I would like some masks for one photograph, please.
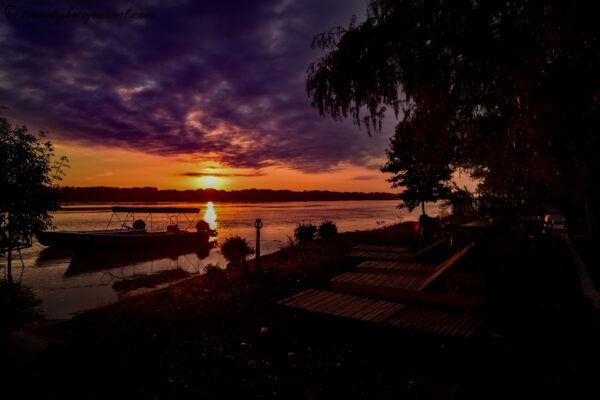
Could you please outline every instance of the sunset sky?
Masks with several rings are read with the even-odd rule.
[[[82,186],[155,186],[161,188],[189,189],[213,187],[220,189],[264,188],[301,190],[310,189],[345,191],[392,191],[379,169],[384,163],[384,152],[396,121],[391,115],[386,119],[383,133],[371,136],[348,121],[338,122],[322,117],[311,106],[305,90],[306,69],[323,53],[309,47],[313,37],[338,25],[347,26],[354,13],[360,21],[365,17],[365,0],[325,0],[223,1],[154,1],[130,3],[106,1],[91,3],[79,1],[48,6],[40,2],[1,2],[4,12],[0,17],[0,40],[3,55],[0,59],[0,104],[8,108],[2,112],[12,122],[27,125],[31,131],[47,130],[58,154],[69,156],[71,166],[63,184]],[[129,16],[136,12],[154,13],[152,18],[85,19],[73,15],[83,12],[128,12]]]

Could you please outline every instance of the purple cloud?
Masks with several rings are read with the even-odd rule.
[[[4,54],[0,61],[0,95],[8,117],[32,127],[43,128],[62,138],[90,144],[132,148],[162,155],[195,155],[200,159],[216,159],[236,168],[259,168],[278,164],[307,172],[328,170],[343,162],[371,167],[373,158],[382,156],[387,143],[386,135],[369,136],[349,121],[337,122],[321,117],[310,106],[304,87],[307,65],[321,54],[309,47],[312,37],[336,25],[347,25],[353,13],[360,19],[366,14],[364,1],[273,1],[249,2],[241,1],[161,3],[137,9],[153,13],[154,18],[134,20],[61,20],[21,18],[7,18],[0,26],[0,40]],[[132,5],[118,2],[87,3],[78,1],[57,11],[125,11]],[[42,3],[14,4],[20,12],[52,9]]]

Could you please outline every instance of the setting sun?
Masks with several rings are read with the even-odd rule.
[[[201,178],[200,177],[201,186],[204,188],[208,188],[219,189],[222,185],[222,180],[223,179],[212,176],[205,176]]]

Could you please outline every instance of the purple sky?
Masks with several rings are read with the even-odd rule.
[[[360,20],[365,17],[366,4],[363,0],[233,1],[157,1],[132,3],[104,2],[89,3],[74,0],[70,3],[37,5],[33,2],[3,2],[4,15],[0,15],[0,43],[3,55],[0,59],[0,104],[9,108],[3,113],[14,121],[51,131],[54,137],[85,145],[132,148],[155,154],[172,155],[211,153],[234,168],[256,168],[276,164],[307,172],[329,170],[341,162],[377,168],[371,158],[383,156],[393,122],[388,118],[388,129],[370,138],[365,129],[360,130],[349,121],[337,122],[321,117],[312,107],[304,89],[308,64],[320,57],[321,51],[309,48],[313,36],[338,25],[347,26],[354,13]],[[108,11],[124,12],[131,7],[135,11],[155,13],[152,19],[81,20],[65,18],[58,22],[51,17],[33,17],[33,12]]]

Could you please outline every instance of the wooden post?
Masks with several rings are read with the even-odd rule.
[[[9,286],[12,286],[13,282],[12,273],[11,266],[12,268],[12,246],[10,232],[8,232],[7,235],[7,240],[8,244],[7,249],[7,278]]]
[[[256,269],[261,269],[260,250],[260,229],[262,228],[263,224],[260,218],[257,218],[255,222],[256,232]]]

